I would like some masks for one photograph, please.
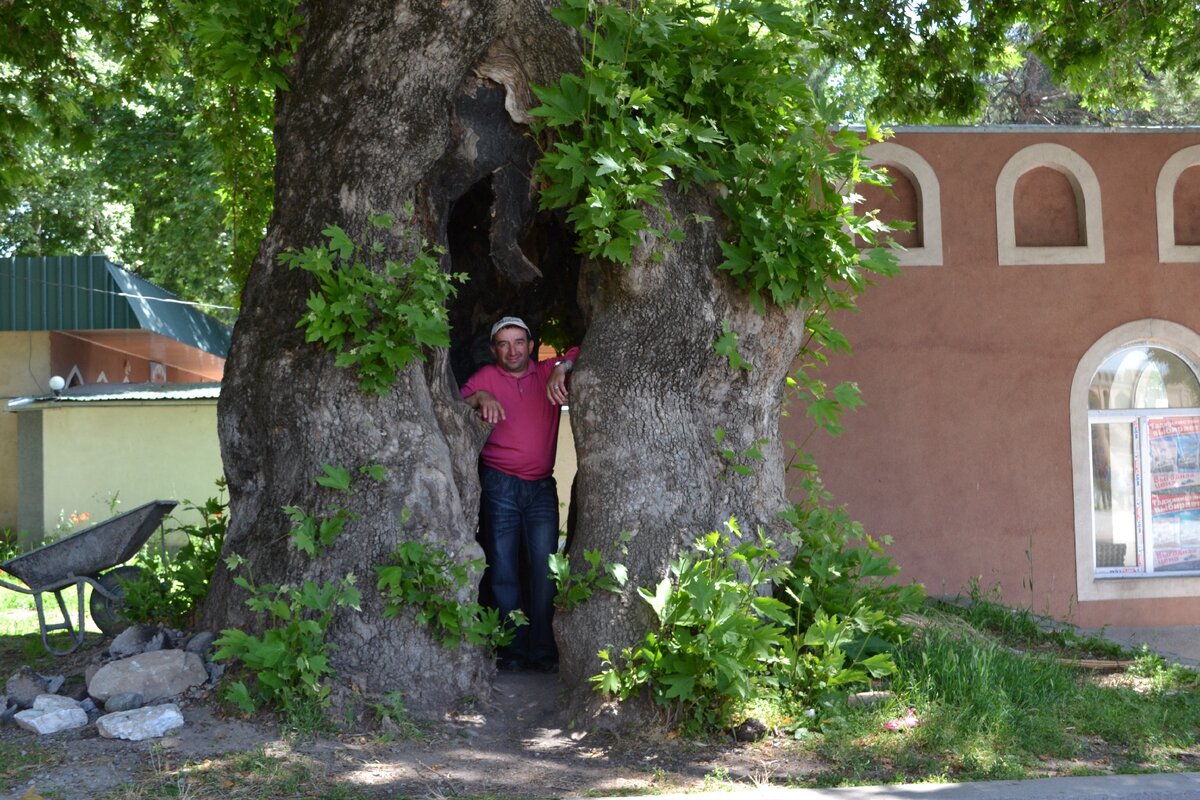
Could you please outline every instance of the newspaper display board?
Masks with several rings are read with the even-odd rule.
[[[1200,571],[1200,417],[1176,417],[1148,420],[1150,463],[1150,532],[1154,571]]]

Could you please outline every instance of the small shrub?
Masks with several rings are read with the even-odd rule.
[[[267,705],[278,710],[292,726],[302,730],[313,730],[323,726],[325,712],[330,702],[330,689],[327,680],[335,673],[330,665],[325,633],[338,607],[359,608],[361,598],[350,577],[320,584],[307,580],[298,585],[255,585],[240,575],[234,582],[252,594],[246,603],[251,609],[268,615],[271,625],[259,637],[234,629],[225,629],[215,643],[218,649],[213,658],[220,660],[237,659],[254,674],[254,681],[248,685],[239,679],[228,687],[225,698],[247,714]],[[234,555],[229,564],[231,570],[241,567],[241,561]]]
[[[482,558],[462,565],[457,563],[444,551],[417,541],[408,541],[401,544],[391,556],[390,563],[377,568],[377,587],[385,599],[385,614],[395,617],[408,607],[415,608],[419,622],[428,626],[445,648],[456,648],[464,641],[470,644],[499,648],[512,641],[516,627],[527,623],[522,611],[514,611],[506,622],[502,622],[497,609],[484,607],[477,603],[462,603],[458,599],[467,588],[472,576],[483,570]]]
[[[644,691],[666,712],[668,722],[696,731],[726,728],[739,712],[766,694],[782,694],[785,706],[827,707],[856,687],[895,672],[893,652],[908,634],[899,617],[919,607],[925,593],[919,585],[895,586],[884,583],[898,572],[877,542],[866,536],[841,510],[828,510],[814,506],[812,510],[795,509],[789,517],[797,556],[786,562],[762,533],[745,541],[735,519],[728,521],[725,533],[713,532],[694,541],[693,548],[670,566],[669,575],[652,590],[639,587],[638,594],[654,611],[658,625],[636,645],[617,654],[605,649],[598,654],[605,669],[592,679],[598,690],[624,700]],[[560,582],[560,597],[591,592],[591,584],[612,582],[612,571],[605,572],[593,555],[584,578]]]
[[[797,553],[775,588],[776,596],[787,604],[791,612],[790,635],[778,675],[782,684],[794,699],[810,706],[828,703],[857,685],[894,673],[893,651],[907,639],[908,630],[901,617],[919,608],[926,594],[919,584],[898,585],[886,582],[899,574],[899,569],[883,551],[883,543],[867,535],[860,524],[850,519],[844,508],[828,508],[814,495],[807,504],[794,506],[785,516],[793,527],[790,537]]]
[[[186,541],[174,554],[170,553],[164,538],[148,543],[138,555],[135,563],[144,570],[137,580],[122,582],[125,598],[122,614],[133,622],[165,622],[175,627],[186,627],[207,596],[210,580],[219,558],[229,523],[228,500],[224,478],[216,482],[218,494],[199,505],[186,501],[183,508],[200,515],[201,523],[176,523],[167,533],[179,532],[186,535]]]
[[[326,728],[331,696],[329,680],[333,675],[325,634],[338,608],[360,609],[361,595],[351,574],[337,580],[319,583],[309,580],[287,585],[254,584],[249,577],[237,576],[234,582],[250,594],[247,607],[268,617],[265,630],[258,636],[234,629],[223,630],[216,642],[216,660],[236,660],[254,674],[250,684],[237,680],[228,685],[224,698],[247,714],[267,705],[281,712],[289,725],[304,732]],[[332,542],[353,515],[335,504],[330,512],[319,517],[290,506],[285,510],[294,523],[288,537],[293,547],[313,557]],[[319,486],[351,494],[351,472],[343,467],[322,465],[323,475],[315,478]],[[376,480],[384,480],[384,469],[376,464],[361,468],[359,473]],[[242,568],[246,561],[234,553],[225,560],[232,573]],[[339,520],[335,525],[326,524],[332,519]]]
[[[548,561],[550,574],[556,585],[555,607],[562,610],[570,610],[589,599],[597,589],[618,593],[626,583],[628,576],[626,567],[618,563],[614,564],[602,563],[602,557],[599,551],[587,550],[582,553],[582,559],[588,566],[587,571],[572,571],[569,555],[555,553],[551,554]]]
[[[783,603],[758,591],[785,571],[771,543],[760,533],[753,541],[744,541],[735,519],[728,520],[726,533],[712,532],[694,541],[691,553],[683,554],[670,567],[670,574],[652,590],[638,588],[638,594],[654,611],[658,625],[637,644],[615,656],[606,649],[599,654],[606,669],[592,679],[598,690],[625,700],[646,689],[656,704],[664,709],[669,724],[680,723],[692,732],[727,727],[736,712],[751,701],[762,682],[772,683],[771,668],[782,646],[788,608]]]

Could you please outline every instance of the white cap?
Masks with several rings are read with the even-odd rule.
[[[519,327],[525,330],[528,335],[532,338],[532,332],[522,319],[514,316],[507,316],[502,318],[493,325],[491,329],[490,336],[493,340],[497,332],[506,327]]]

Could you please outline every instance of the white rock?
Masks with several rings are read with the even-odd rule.
[[[163,736],[167,732],[183,725],[185,720],[176,704],[165,704],[109,714],[99,717],[96,723],[99,734],[107,738],[118,738],[136,741]]]
[[[88,715],[76,704],[71,708],[63,707],[46,710],[38,709],[29,709],[19,712],[14,716],[14,720],[20,727],[38,734],[43,735],[83,727],[88,724]]]
[[[146,703],[178,695],[192,686],[204,684],[208,679],[208,673],[201,658],[196,654],[178,650],[161,650],[145,653],[105,664],[88,680],[88,693],[94,698],[103,702],[113,695],[128,692],[140,693]]]
[[[47,711],[74,708],[82,709],[80,702],[68,697],[54,694],[42,694],[37,696],[34,700],[32,708],[35,710]]]

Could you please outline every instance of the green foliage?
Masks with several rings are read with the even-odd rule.
[[[2,528],[0,531],[0,562],[7,561],[21,554],[18,544],[19,539],[17,533],[13,530],[9,528]]]
[[[425,347],[449,347],[449,326],[445,302],[456,293],[454,282],[466,281],[466,274],[445,274],[438,261],[439,249],[430,246],[409,230],[394,229],[393,217],[378,214],[370,219],[370,230],[398,233],[404,249],[415,253],[410,261],[383,260],[382,269],[373,266],[385,248],[383,242],[368,238],[367,246],[359,248],[341,228],[332,225],[323,231],[328,244],[280,254],[280,261],[295,269],[303,269],[316,277],[319,287],[308,295],[307,310],[297,325],[306,329],[306,341],[318,342],[337,353],[336,365],[356,368],[362,391],[383,394],[393,385],[399,372],[415,360],[425,360]]]
[[[726,463],[726,468],[732,473],[737,475],[746,476],[753,474],[755,468],[750,464],[764,461],[764,457],[761,451],[762,446],[768,444],[768,440],[764,439],[757,440],[740,453],[730,448],[721,447],[725,440],[727,434],[723,426],[717,426],[714,430],[714,440],[718,448],[718,454]]]
[[[796,553],[783,577],[774,585],[775,596],[788,605],[794,635],[787,643],[777,675],[793,702],[810,707],[828,707],[851,687],[894,672],[893,651],[907,639],[908,629],[901,617],[918,609],[926,596],[921,585],[890,583],[901,572],[882,549],[889,540],[876,541],[840,507],[828,507],[817,477],[811,477],[808,500],[791,508],[783,515],[792,527],[788,538]]]
[[[304,20],[296,14],[297,0],[178,0],[178,17],[173,20],[182,34],[178,47],[189,59],[196,80],[197,126],[212,144],[219,191],[232,253],[230,279],[240,289],[257,252],[273,206],[273,173],[275,158],[272,125],[275,91],[287,89],[285,69],[291,63],[300,40],[299,32]]]
[[[572,570],[569,557],[565,554],[554,553],[549,556],[549,570],[556,587],[555,607],[565,611],[570,610],[591,598],[597,589],[617,593],[627,584],[628,574],[626,567],[619,563],[602,563],[601,552],[594,550],[584,550],[581,557],[588,566],[586,571],[578,572]],[[631,535],[626,531],[622,536],[622,548]]]
[[[424,732],[410,718],[403,702],[404,693],[397,691],[387,693],[377,702],[370,705],[381,720],[386,720],[402,739],[411,740],[420,740],[425,738]]]
[[[225,698],[247,714],[265,705],[280,711],[291,726],[308,731],[323,726],[330,701],[329,679],[334,676],[324,635],[336,612],[342,608],[360,610],[361,596],[352,573],[338,580],[319,583],[309,580],[281,585],[255,584],[248,577],[236,576],[235,583],[248,592],[247,607],[266,618],[261,636],[234,629],[225,629],[216,641],[215,660],[237,660],[254,675],[251,684],[236,680],[226,689]],[[289,536],[294,547],[314,558],[342,531],[341,523],[326,541],[313,531],[322,531],[322,520],[304,513],[289,514],[296,523]],[[318,482],[339,492],[350,493],[349,470],[324,464]],[[240,569],[246,561],[233,553],[225,561],[231,572]],[[364,467],[359,472],[376,480],[380,474],[378,467]],[[339,506],[333,516],[351,518]]]
[[[477,603],[464,603],[457,599],[474,586],[473,576],[478,574],[484,566],[481,559],[462,564],[455,561],[444,551],[413,539],[401,544],[392,555],[388,564],[377,567],[377,588],[385,599],[385,614],[394,618],[408,608],[414,608],[419,622],[428,626],[445,648],[456,648],[463,642],[495,649],[511,642],[514,635],[514,628],[527,622],[519,610],[511,613],[509,619],[502,623],[497,609],[484,607]]]
[[[722,332],[714,342],[713,347],[715,352],[728,360],[731,368],[736,371],[744,369],[748,372],[753,370],[753,365],[745,360],[737,349],[738,335],[732,328],[728,320],[722,320]]]
[[[216,641],[215,659],[238,661],[255,675],[251,686],[239,680],[228,686],[225,698],[247,714],[264,705],[270,706],[281,712],[290,724],[308,729],[329,705],[330,689],[328,681],[335,673],[330,665],[325,633],[337,608],[359,609],[361,597],[352,575],[339,580],[319,584],[307,579],[298,584],[256,586],[244,577],[235,578],[236,584],[251,593],[246,605],[254,611],[266,615],[269,626],[260,637],[235,629],[225,629]],[[230,569],[239,568],[240,562],[234,559],[229,562]]]
[[[167,535],[176,532],[186,535],[186,540],[173,555],[169,550],[165,536],[158,542],[148,543],[137,556],[136,563],[144,569],[138,580],[123,582],[124,596],[123,615],[134,622],[165,622],[174,627],[187,627],[207,595],[212,574],[217,564],[229,524],[228,505],[224,478],[217,480],[218,494],[199,505],[185,501],[184,509],[200,516],[201,523],[175,523],[169,527]]]
[[[652,228],[645,214],[649,207],[665,212],[661,191],[669,181],[684,190],[707,187],[728,224],[721,267],[761,306],[764,299],[789,309],[832,291],[857,291],[865,282],[864,272],[893,270],[893,261],[880,252],[860,258],[855,235],[872,245],[877,239],[871,219],[855,215],[841,187],[881,178],[863,167],[858,154],[868,140],[882,138],[882,132],[870,126],[864,134],[836,129],[836,114],[807,83],[817,34],[797,11],[771,0],[737,0],[715,6],[698,0],[654,0],[631,4],[567,0],[553,13],[580,31],[584,41],[583,75],[565,74],[556,86],[535,88],[542,105],[530,111],[558,135],[537,167],[546,184],[540,197],[544,208],[567,208],[582,252],[592,257],[628,264],[644,233],[679,240],[678,223],[667,215],[665,231]]]
[[[1077,3],[1066,0],[1022,0],[1000,3],[967,3],[957,0],[915,6],[900,0],[826,0],[818,6],[829,35],[820,41],[827,57],[850,67],[840,74],[841,83],[861,96],[874,115],[901,122],[963,122],[975,117],[987,98],[986,90],[994,77],[1015,69],[1030,56],[1051,68],[1056,83],[1080,94],[1085,108],[1096,109],[1102,116],[1115,107],[1143,107],[1159,82],[1174,73],[1194,77],[1200,62],[1200,14],[1191,0],[1166,0],[1152,4]]]
[[[728,725],[735,713],[751,700],[762,685],[772,683],[770,670],[785,639],[786,605],[758,591],[785,572],[776,552],[760,533],[756,540],[743,541],[735,519],[729,520],[726,533],[713,532],[694,541],[691,551],[670,564],[669,576],[652,589],[638,588],[638,596],[651,607],[657,622],[656,629],[647,633],[641,642],[615,656],[605,649],[599,653],[605,671],[591,679],[598,690],[625,700],[647,688],[653,701],[666,711],[671,724],[680,723],[689,730],[719,729]]]
[[[722,728],[758,698],[780,694],[787,708],[828,709],[852,689],[895,672],[893,653],[908,637],[900,617],[919,608],[924,595],[920,586],[896,586],[885,582],[899,572],[876,543],[845,517],[845,511],[794,510],[787,518],[794,528],[786,535],[797,556],[786,562],[764,534],[744,540],[735,519],[728,521],[726,533],[713,532],[694,541],[691,551],[670,564],[669,575],[652,588],[638,588],[638,594],[652,609],[657,624],[639,643],[616,654],[607,649],[598,653],[605,670],[591,679],[598,691],[626,700],[644,691],[665,711],[668,721],[694,731]],[[560,582],[560,594],[580,603],[590,595],[590,587],[573,596],[570,582]],[[601,575],[598,556],[589,557],[591,582]]]
[[[870,655],[890,651],[908,632],[900,617],[918,609],[926,596],[922,585],[894,583],[901,571],[883,551],[890,538],[875,539],[865,532],[861,524],[851,519],[844,507],[831,508],[811,500],[807,504],[793,506],[785,515],[793,530],[792,538],[797,550],[788,575],[777,587],[778,594],[798,613],[796,627],[806,628],[818,622],[820,616],[839,617],[851,622],[852,633],[847,643],[858,653]]]

